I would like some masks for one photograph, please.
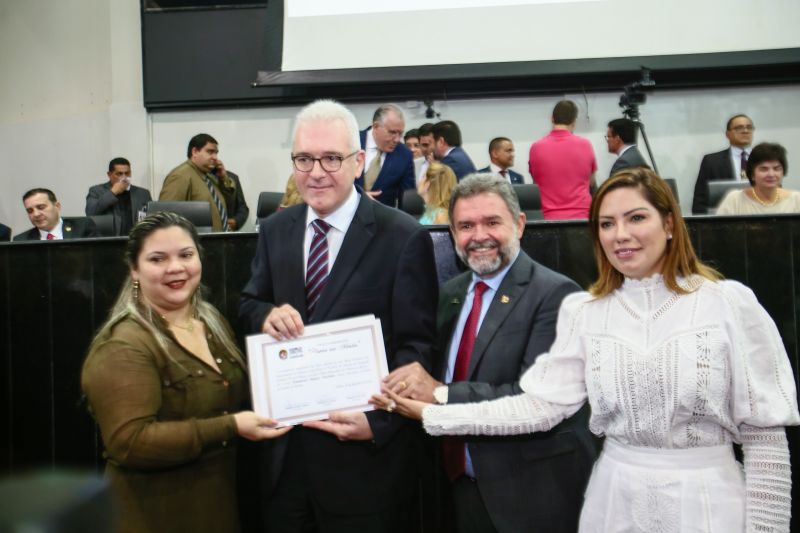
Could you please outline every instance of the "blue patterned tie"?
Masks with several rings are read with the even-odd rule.
[[[312,222],[314,233],[309,251],[307,266],[305,291],[306,295],[307,315],[310,319],[312,315],[320,295],[326,284],[328,275],[328,262],[329,256],[328,249],[327,234],[331,227],[329,224],[319,219],[317,219]]]

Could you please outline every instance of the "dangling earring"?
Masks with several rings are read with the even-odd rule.
[[[133,299],[137,301],[139,300],[139,293],[140,285],[139,280],[133,280],[132,285]]]

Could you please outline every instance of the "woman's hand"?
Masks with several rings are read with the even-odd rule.
[[[276,429],[277,421],[270,419],[261,417],[257,415],[252,411],[243,411],[234,415],[238,433],[240,436],[252,441],[256,441],[275,438],[284,434],[290,430],[292,426]]]
[[[382,388],[383,395],[373,395],[369,402],[371,404],[390,413],[395,412],[411,419],[422,420],[422,412],[425,407],[432,404],[407,398],[403,398],[386,388]]]

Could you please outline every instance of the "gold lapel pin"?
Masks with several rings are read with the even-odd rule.
[[[72,226],[64,226],[64,230],[68,232],[70,232],[72,228],[70,227]]]
[[[506,295],[502,295],[500,299],[500,301],[502,304],[506,304],[510,302],[510,298]]]

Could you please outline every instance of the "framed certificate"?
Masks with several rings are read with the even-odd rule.
[[[357,317],[306,326],[302,336],[294,339],[279,341],[266,334],[247,336],[247,348],[253,404],[256,414],[277,420],[279,426],[295,425],[306,421],[327,419],[330,411],[366,411],[374,409],[368,402],[372,395],[380,392],[381,380],[388,374],[388,369],[380,321],[371,314]]]

